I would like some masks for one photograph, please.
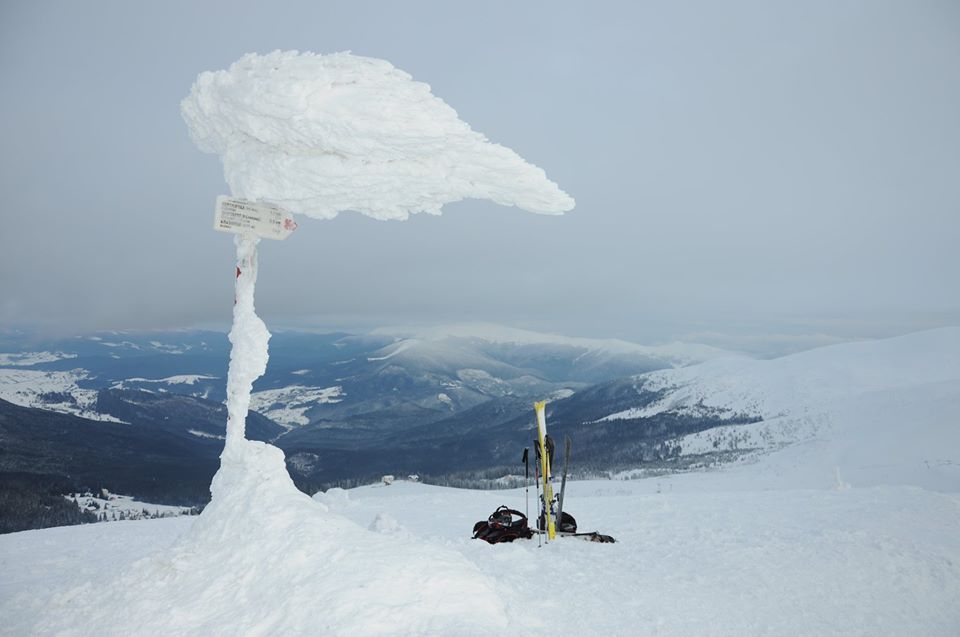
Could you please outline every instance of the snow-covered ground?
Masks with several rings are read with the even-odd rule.
[[[203,527],[204,519],[185,518],[51,529],[1,536],[0,634],[112,634],[319,635],[484,635],[505,630],[534,635],[562,629],[574,635],[956,635],[960,625],[960,497],[906,486],[815,490],[766,490],[747,471],[715,484],[716,474],[696,474],[656,480],[569,483],[566,509],[576,516],[583,530],[599,529],[618,538],[613,546],[566,538],[539,548],[536,539],[497,546],[469,539],[472,524],[503,504],[524,510],[524,490],[489,492],[450,489],[406,482],[321,494],[313,501],[301,498],[296,515],[280,502],[245,512],[244,534],[228,533],[197,546],[189,541]]]

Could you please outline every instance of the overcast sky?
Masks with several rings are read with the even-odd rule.
[[[454,203],[440,218],[420,214],[405,222],[378,222],[350,213],[328,222],[302,218],[300,228],[287,242],[263,242],[256,306],[270,327],[360,328],[382,325],[484,321],[584,336],[615,336],[647,343],[679,338],[756,351],[785,351],[849,338],[883,336],[960,321],[960,2],[686,2],[25,2],[0,5],[0,192],[0,324],[72,330],[227,325],[232,307],[233,243],[211,229],[214,199],[228,192],[218,158],[195,149],[178,108],[199,72],[225,68],[245,53],[289,49],[325,53],[346,50],[387,60],[431,86],[469,125],[539,166],[578,201],[576,209],[564,217],[545,217],[485,202]]]

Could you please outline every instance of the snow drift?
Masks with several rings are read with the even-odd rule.
[[[341,53],[327,55],[276,51],[267,55],[247,54],[225,71],[201,73],[180,109],[198,148],[222,156],[226,179],[234,196],[255,200],[267,200],[315,218],[328,219],[347,209],[378,219],[405,219],[413,213],[439,214],[444,204],[468,198],[486,199],[540,213],[557,214],[573,209],[574,201],[537,168],[506,147],[492,143],[469,127],[446,102],[432,95],[430,87],[383,60]]]
[[[491,580],[458,553],[398,536],[368,531],[297,490],[286,472],[282,451],[252,440],[228,448],[212,487],[213,499],[205,511],[170,549],[140,560],[107,583],[82,585],[55,598],[29,630],[33,634],[120,635],[159,634],[196,635],[435,635],[478,634],[506,628],[506,612]]]

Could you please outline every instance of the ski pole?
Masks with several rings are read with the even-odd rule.
[[[538,503],[542,504],[542,499],[540,495],[540,462],[535,462],[535,480],[537,500]],[[542,533],[540,527],[539,517],[536,524],[538,541],[538,548],[542,546]]]
[[[522,461],[525,466],[525,498],[526,502],[525,507],[525,513],[529,521],[529,461],[528,456],[529,448],[525,447],[522,456]]]

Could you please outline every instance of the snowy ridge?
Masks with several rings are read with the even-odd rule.
[[[202,380],[216,380],[218,377],[198,374],[190,374],[186,375],[177,375],[159,379],[151,379],[135,377],[114,383],[110,388],[121,389],[125,389],[125,383],[141,383],[164,384],[178,384],[193,385]]]
[[[601,421],[647,417],[666,411],[694,413],[710,409],[768,418],[812,408],[851,395],[944,381],[960,380],[960,328],[943,328],[880,341],[849,343],[820,348],[772,360],[722,359],[687,368],[652,372],[635,378],[649,391],[667,391],[662,400],[643,408],[625,410],[603,417]]]
[[[519,346],[530,345],[550,345],[583,349],[586,356],[589,352],[622,355],[641,355],[675,360],[679,366],[718,358],[736,356],[732,352],[705,345],[679,342],[655,346],[642,345],[618,339],[598,339],[567,336],[537,332],[488,323],[465,323],[452,325],[421,328],[390,327],[375,329],[371,334],[406,338],[407,347],[412,347],[419,341],[437,342],[452,339],[464,339]]]

